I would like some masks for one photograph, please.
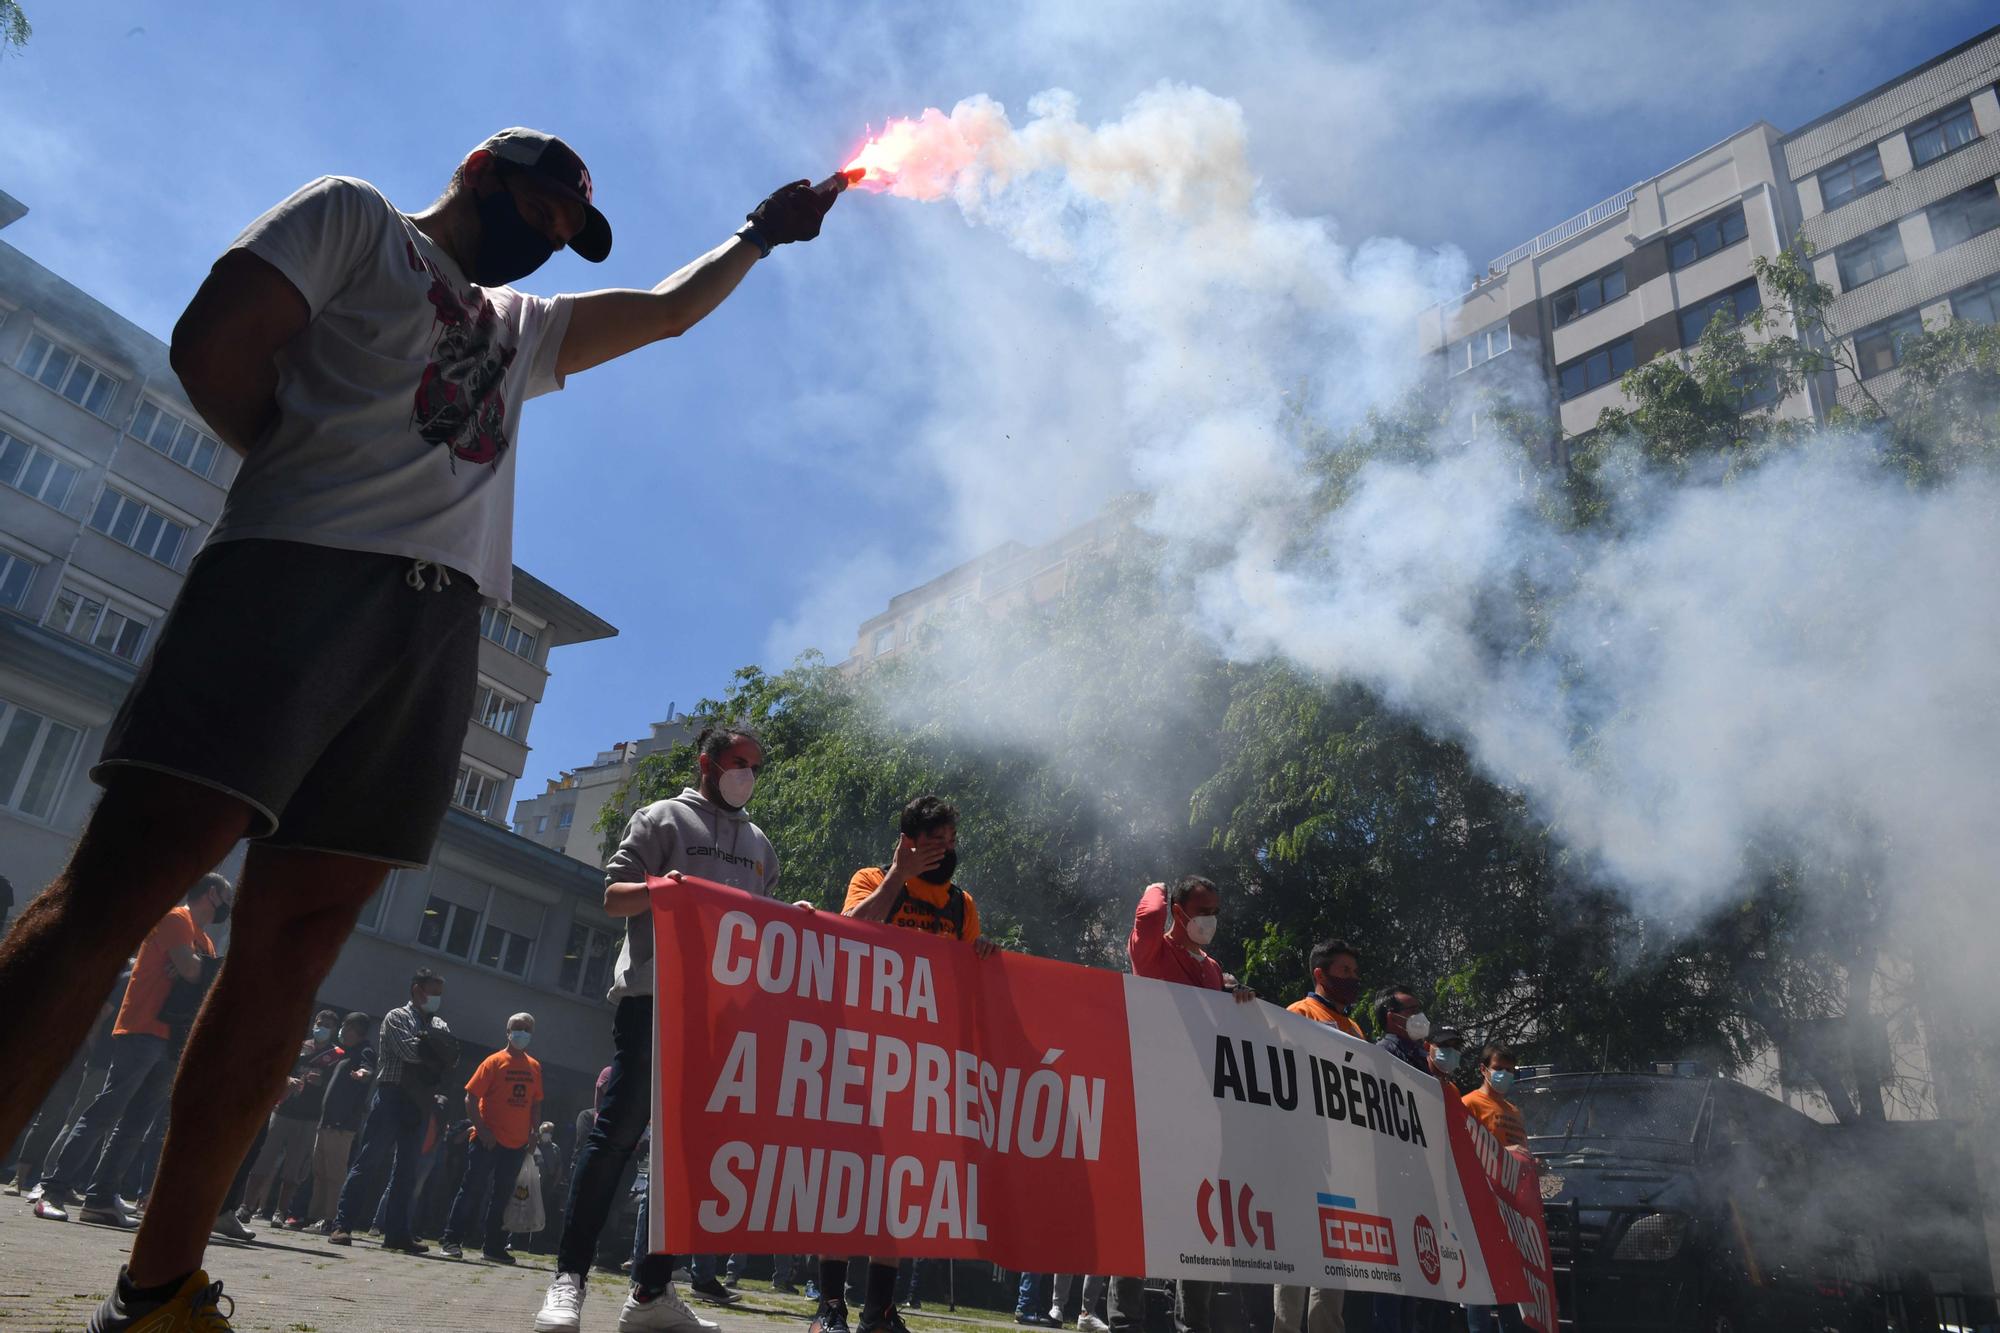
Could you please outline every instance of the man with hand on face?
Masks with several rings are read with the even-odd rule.
[[[567,377],[692,328],[718,307],[773,246],[813,239],[835,195],[795,181],[752,209],[748,225],[652,287],[545,298],[511,288],[565,247],[592,263],[607,258],[613,239],[582,158],[554,135],[515,127],[493,135],[460,160],[437,201],[408,215],[363,180],[321,176],[253,222],[216,263],[173,330],[170,362],[207,427],[245,462],[91,774],[105,790],[64,871],[18,918],[0,949],[0,1012],[37,1015],[0,1033],[0,1145],[13,1141],[81,1041],[119,966],[189,883],[249,837],[244,900],[228,961],[189,1040],[157,1182],[127,1268],[90,1326],[94,1333],[141,1333],[198,1319],[226,1329],[219,1291],[200,1270],[209,1227],[284,1080],[319,985],[390,866],[426,866],[450,798],[475,685],[481,606],[510,601],[516,441],[524,401],[565,387]]]
[[[765,758],[762,744],[748,727],[717,724],[705,728],[696,739],[698,785],[636,811],[606,868],[605,911],[627,923],[609,997],[614,1002],[613,1061],[602,1084],[597,1115],[575,1161],[554,1278],[534,1325],[536,1333],[572,1333],[579,1328],[588,1274],[601,1232],[618,1200],[621,1177],[650,1121],[654,1023],[654,926],[647,877],[694,876],[767,897],[776,894],[780,865],[769,839],[745,812]],[[695,1315],[673,1287],[674,1256],[637,1252],[618,1329],[711,1333],[719,1326]],[[635,1249],[646,1244],[650,1214],[642,1204]]]
[[[881,923],[972,944],[976,957],[989,957],[997,948],[982,935],[974,897],[955,884],[958,811],[937,795],[927,794],[909,801],[899,816],[899,838],[889,865],[864,867],[851,876],[842,915],[858,920]],[[858,1333],[909,1333],[895,1304],[899,1264],[870,1262],[865,1284]],[[809,1326],[809,1333],[850,1333],[845,1295],[849,1263],[847,1258],[822,1256],[819,1267],[820,1306]]]
[[[1128,943],[1128,958],[1134,975],[1215,991],[1231,990],[1238,1004],[1256,1000],[1255,992],[1244,985],[1228,986],[1221,965],[1205,951],[1218,933],[1221,894],[1213,882],[1199,875],[1187,875],[1175,882],[1170,890],[1164,882],[1149,885],[1139,901]],[[1108,1297],[1109,1324],[1114,1333],[1142,1333],[1146,1325],[1143,1278],[1112,1277]],[[1210,1304],[1224,1284],[1183,1279],[1177,1283],[1175,1320],[1178,1333],[1206,1333],[1210,1326]]]

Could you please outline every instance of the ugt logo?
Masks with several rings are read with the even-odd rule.
[[[1418,1215],[1414,1223],[1414,1241],[1418,1265],[1427,1282],[1435,1286],[1440,1280],[1442,1270],[1439,1240],[1435,1228],[1426,1216]]]
[[[1267,1250],[1275,1250],[1275,1232],[1272,1214],[1268,1211],[1253,1211],[1255,1206],[1254,1193],[1248,1185],[1234,1186],[1227,1178],[1218,1181],[1203,1179],[1197,1195],[1197,1219],[1204,1237],[1211,1245],[1218,1241],[1227,1248],[1237,1248],[1240,1233],[1242,1247],[1253,1248],[1260,1244]]]

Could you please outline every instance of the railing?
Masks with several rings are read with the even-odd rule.
[[[1541,233],[1532,240],[1514,248],[1492,261],[1488,272],[1502,272],[1521,260],[1543,253],[1579,233],[1629,208],[1636,194],[1636,186],[1628,188],[1581,213]]]

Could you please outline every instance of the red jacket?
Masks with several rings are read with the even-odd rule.
[[[1185,949],[1168,940],[1167,932],[1172,925],[1172,912],[1164,883],[1154,883],[1146,889],[1136,909],[1133,929],[1128,939],[1128,953],[1132,972],[1138,976],[1219,991],[1224,987],[1222,969],[1214,959],[1202,952]]]

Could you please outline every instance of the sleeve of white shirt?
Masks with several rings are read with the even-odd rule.
[[[522,382],[522,401],[560,390],[565,386],[565,377],[558,373],[557,364],[576,299],[569,295],[546,298],[527,293],[514,292],[519,304],[515,315],[520,327],[520,353],[525,359],[526,370]]]
[[[245,249],[274,266],[301,293],[315,317],[343,287],[367,255],[381,225],[386,202],[366,184],[346,178],[326,176],[313,181],[256,219],[232,242],[230,249]]]

